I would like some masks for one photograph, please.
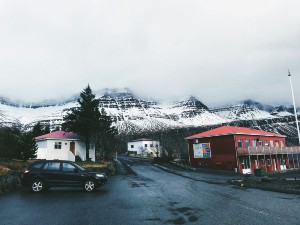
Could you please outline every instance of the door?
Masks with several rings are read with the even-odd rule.
[[[75,156],[75,142],[70,142],[70,150]]]
[[[286,170],[286,168],[285,159],[283,159],[283,155],[280,159],[280,170]]]
[[[250,166],[249,157],[243,157],[241,158],[242,166],[242,170],[243,174],[251,174],[251,170]]]
[[[46,179],[47,183],[51,186],[56,186],[60,184],[61,180],[60,162],[53,162],[51,161],[46,163],[43,169],[42,176]]]
[[[62,182],[61,182],[63,186],[77,186],[81,184],[82,176],[83,175],[79,172],[81,171],[71,163],[65,162],[63,162],[62,165],[62,177],[61,175]]]

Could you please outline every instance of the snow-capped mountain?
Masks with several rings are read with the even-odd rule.
[[[195,127],[222,124],[240,120],[249,120],[270,119],[279,118],[292,115],[289,108],[281,107],[274,107],[262,104],[249,100],[243,102],[235,105],[210,109],[200,101],[194,97],[190,97],[181,101],[166,104],[151,100],[144,100],[136,97],[127,89],[105,89],[96,93],[96,98],[100,98],[100,105],[112,119],[120,134],[121,133],[135,133],[145,131],[155,131],[176,128]],[[70,98],[58,101],[50,100],[41,103],[27,104],[16,103],[4,98],[0,98],[0,126],[6,126],[19,125],[28,129],[33,126],[38,122],[45,124],[49,124],[51,129],[61,125],[63,118],[67,113],[70,108],[77,107],[77,101],[78,95],[75,95]]]
[[[183,127],[208,125],[226,122],[226,120],[210,112],[206,106],[195,98],[191,97],[183,101],[169,104],[164,104],[154,101],[147,101],[135,97],[129,90],[125,89],[126,90],[107,90],[103,95],[99,96],[100,102],[100,108],[104,108],[107,114],[112,117],[113,121],[120,132],[138,132],[148,130],[148,131],[163,130],[172,128]]]
[[[211,110],[211,112],[216,114],[224,118],[227,118],[233,120],[255,120],[269,118],[276,118],[276,116],[272,115],[268,112],[263,110],[261,110],[253,106],[246,105],[246,104],[242,103],[238,104],[226,107],[222,107],[214,109]]]
[[[279,118],[287,116],[293,116],[293,108],[291,107],[279,106],[275,106],[265,105],[258,102],[256,102],[252,100],[246,100],[239,103],[228,106],[221,107],[215,108],[210,110],[210,112],[214,113],[220,116],[221,117],[229,119],[234,121],[235,120],[251,120],[272,119]],[[297,111],[299,114],[299,109]]]

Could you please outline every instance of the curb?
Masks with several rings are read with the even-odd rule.
[[[240,187],[243,188],[248,188],[257,189],[265,191],[269,191],[281,193],[290,194],[300,195],[300,190],[292,190],[277,188],[266,187],[256,186],[250,184],[246,184],[241,182],[240,184],[236,183],[231,183],[229,182],[230,185],[236,186]],[[243,184],[243,186],[241,187],[241,184],[242,184]]]
[[[167,172],[183,177],[193,180],[203,182],[210,184],[223,185],[229,185],[241,187],[241,184],[243,184],[243,187],[241,188],[250,188],[262,190],[266,191],[279,192],[279,193],[292,194],[300,195],[300,190],[293,190],[277,188],[266,187],[258,186],[250,185],[252,184],[243,183],[243,177],[238,183],[234,183],[233,184],[232,179],[228,180],[226,183],[222,182],[213,182],[205,180],[195,178],[191,176],[188,176],[181,174],[174,169],[170,168],[157,164],[154,163],[153,165]],[[213,173],[211,174],[216,174],[221,176],[225,174],[222,174]],[[191,171],[190,169],[190,172],[199,172],[194,170]],[[188,169],[184,168],[186,172],[189,171]],[[202,171],[200,172],[205,174],[205,171]]]

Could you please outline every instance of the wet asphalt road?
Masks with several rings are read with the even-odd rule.
[[[18,192],[0,195],[0,224],[24,224],[28,225],[33,224],[37,225],[62,224],[86,225],[91,224],[115,225],[154,224],[243,224],[300,224],[300,196],[265,191],[253,189],[245,189],[229,185],[225,182],[226,178],[218,175],[204,174],[195,174],[195,179],[191,179],[171,173],[154,166],[147,160],[127,158],[123,157],[117,163],[118,175],[110,177],[108,184],[93,193],[85,193],[79,188],[54,188],[42,194],[33,194],[24,189]]]

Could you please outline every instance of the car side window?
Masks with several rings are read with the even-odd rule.
[[[33,163],[32,168],[37,169],[41,169],[44,163],[43,162],[39,162],[34,164]]]
[[[60,167],[60,162],[50,162],[46,163],[46,165],[44,166],[44,170],[57,171],[59,171]]]
[[[76,168],[75,166],[69,163],[63,163],[63,171],[66,172],[74,172]]]

